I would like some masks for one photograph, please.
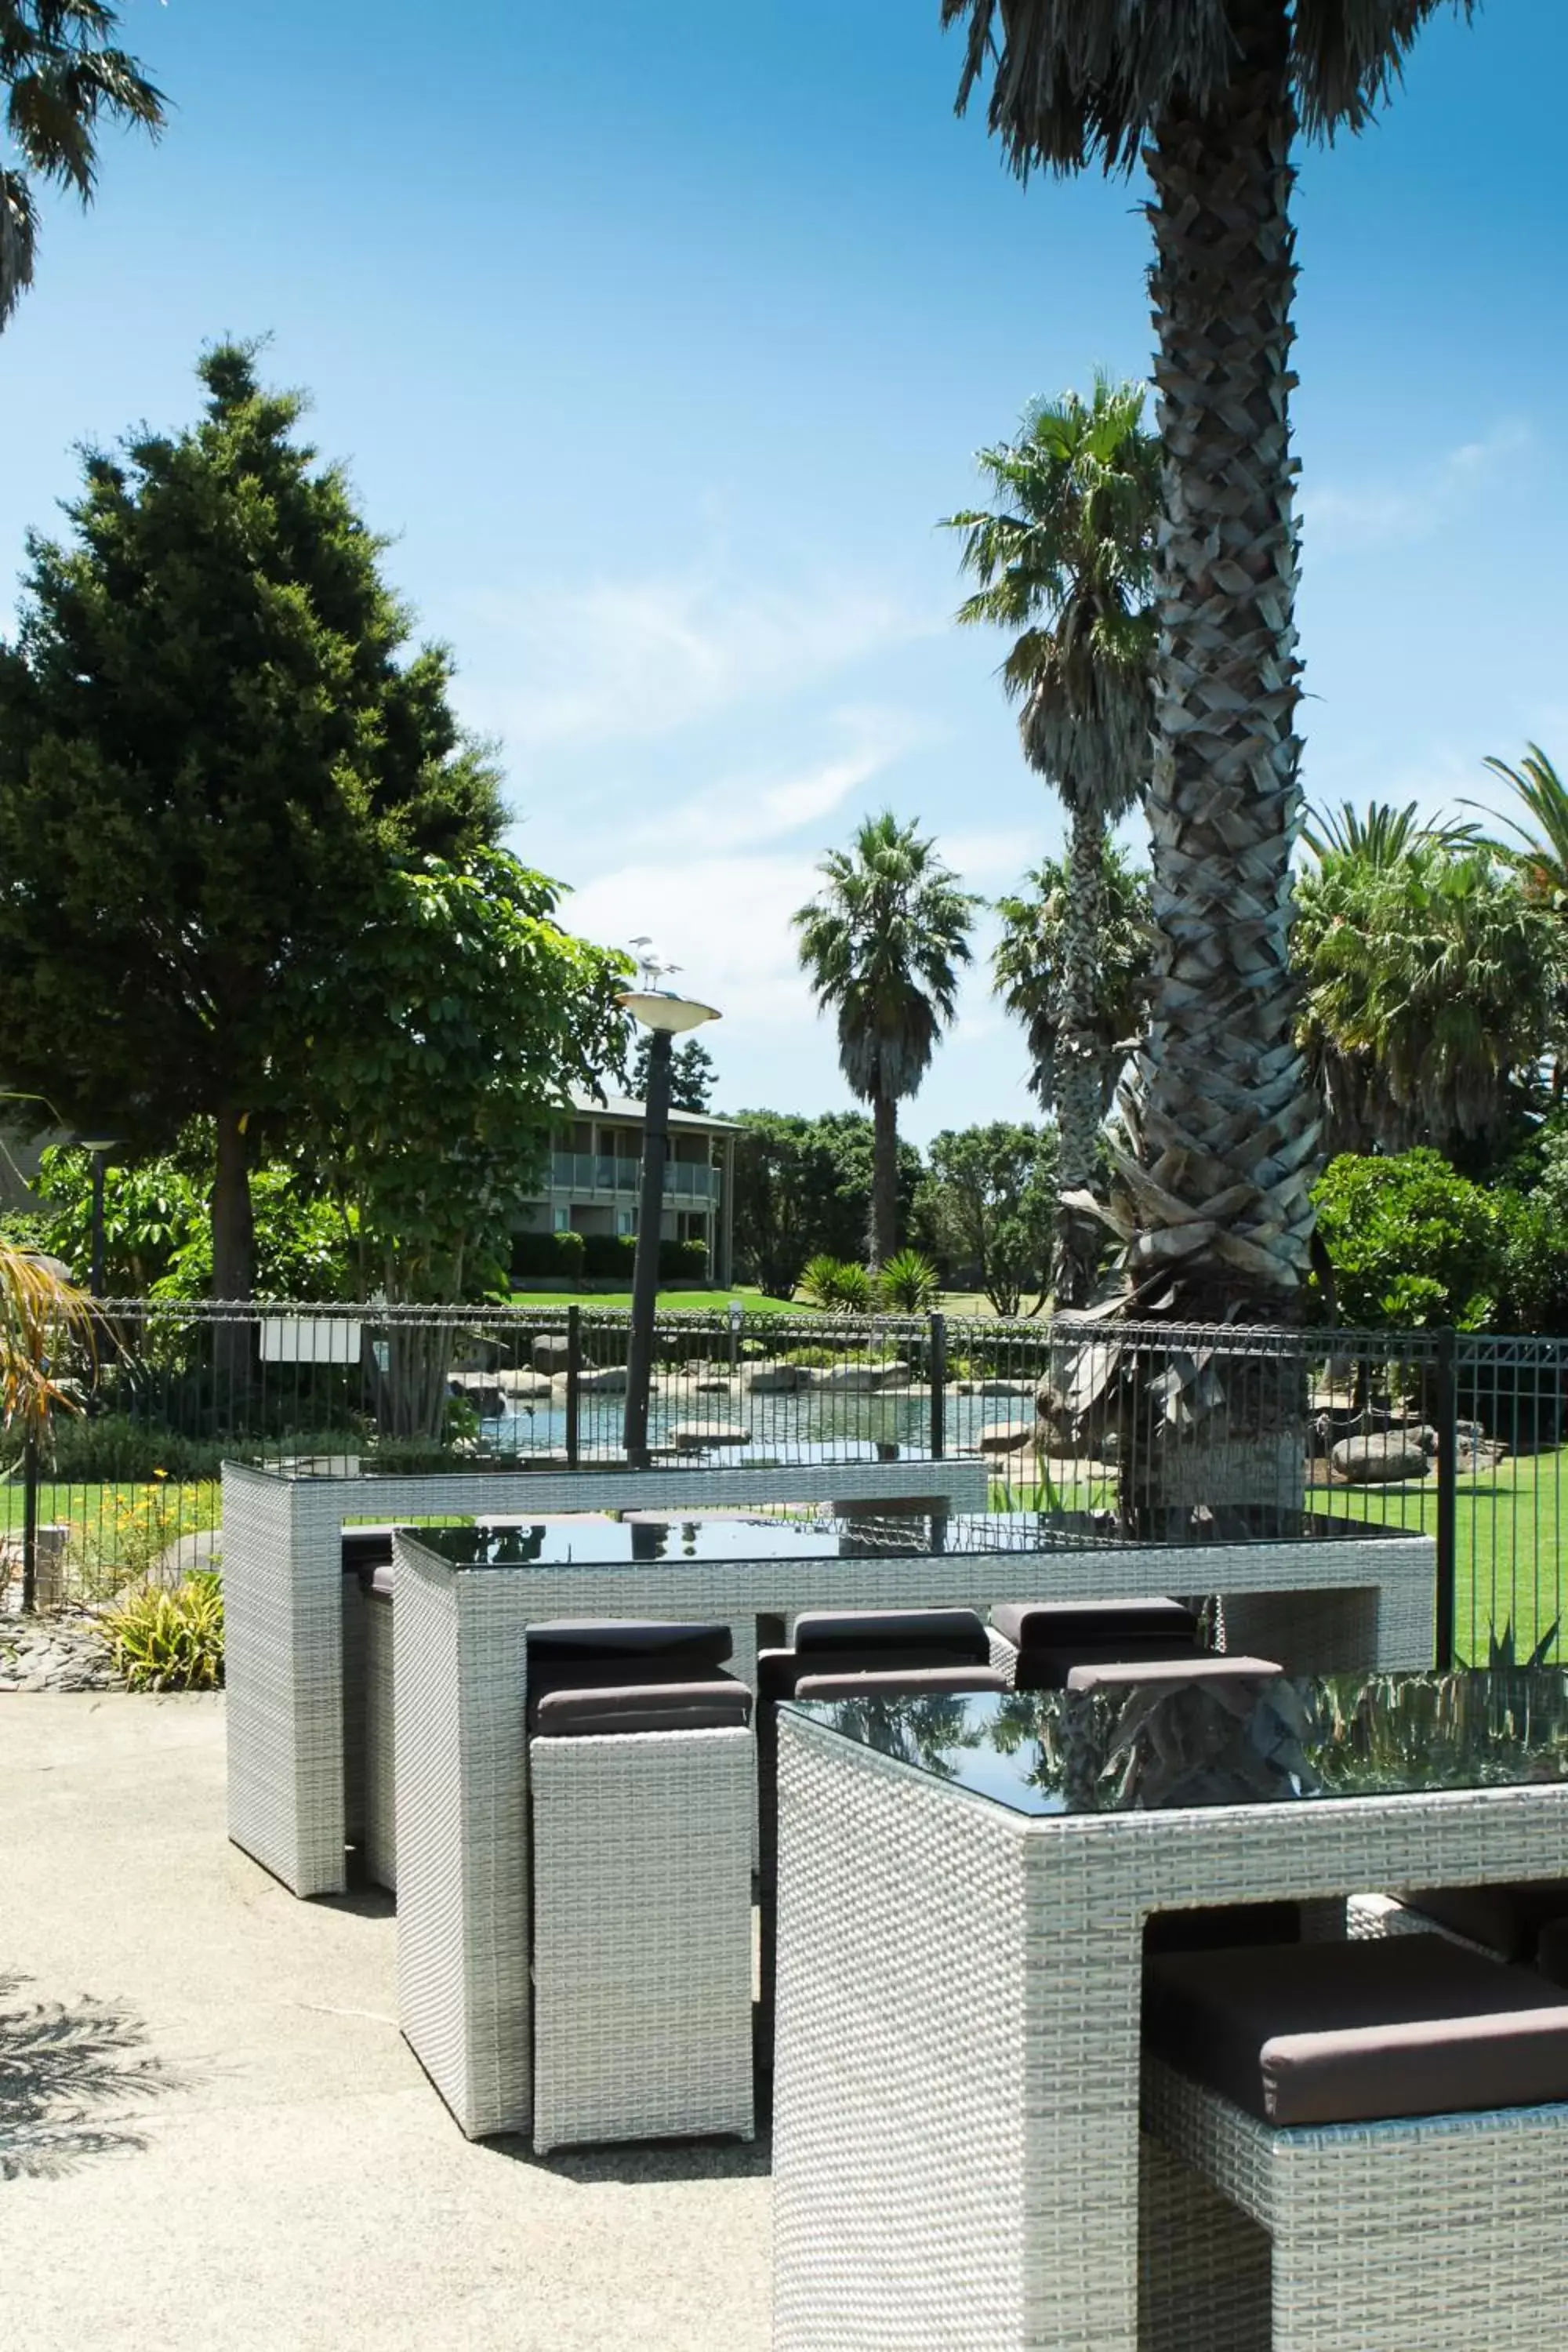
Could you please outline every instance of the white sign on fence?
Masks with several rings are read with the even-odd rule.
[[[263,1361],[326,1364],[352,1364],[360,1361],[362,1324],[354,1318],[264,1316],[259,1318],[260,1357]]]

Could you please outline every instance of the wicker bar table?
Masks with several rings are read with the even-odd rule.
[[[1540,1673],[1258,1682],[1239,1714],[1199,1695],[1029,1693],[945,1702],[786,1705],[780,1717],[781,1857],[774,2144],[775,2352],[1137,2352],[1140,2005],[1143,1921],[1154,1911],[1339,1896],[1351,1890],[1562,1876],[1568,1868],[1568,1675]],[[1343,2344],[1360,2342],[1349,2310]]]
[[[942,1530],[942,1548],[916,1550],[885,1521],[875,1533],[854,1522],[817,1531],[700,1525],[688,1539],[675,1528],[663,1558],[627,1559],[625,1529],[582,1530],[581,1558],[529,1561],[516,1536],[469,1529],[405,1531],[397,1536],[395,1622],[400,2014],[405,2032],[464,2130],[474,2137],[531,2128],[531,2074],[528,1994],[531,1944],[525,1680],[527,1628],[549,1619],[621,1616],[721,1621],[735,1630],[734,1672],[752,1680],[759,1620],[787,1621],[805,1610],[965,1605],[981,1609],[1024,1589],[1072,1598],[1185,1589],[1295,1596],[1293,1639],[1335,1663],[1365,1667],[1422,1664],[1431,1657],[1431,1549],[1423,1539],[1127,1550],[1055,1545],[1028,1516],[953,1517]]]
[[[987,1473],[979,1462],[818,1463],[789,1469],[706,1469],[689,1465],[637,1472],[601,1467],[562,1473],[458,1468],[437,1475],[346,1475],[326,1461],[222,1467],[229,1836],[300,1897],[342,1892],[345,1885],[344,1719],[341,1538],[344,1521],[657,1509],[675,1512],[782,1503],[908,1504],[912,1499],[944,1498],[953,1509],[984,1507]]]

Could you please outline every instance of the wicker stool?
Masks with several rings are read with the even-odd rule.
[[[1529,1971],[1500,1966],[1435,1937],[1156,1958],[1145,1975],[1141,2352],[1546,2352],[1562,2341],[1565,2275],[1561,2193],[1568,2153],[1568,1998]]]
[[[753,2136],[750,1860],[753,1783],[749,1691],[721,1668],[731,1646],[727,1627],[599,1623],[531,1628],[529,1640],[529,1716],[533,1854],[534,2133],[536,2147],[708,2133]]]

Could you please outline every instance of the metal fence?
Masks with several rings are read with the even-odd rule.
[[[994,1508],[1031,1513],[1039,1532],[1063,1539],[1163,1542],[1342,1534],[1347,1524],[1419,1530],[1437,1538],[1441,1636],[1468,1659],[1510,1637],[1519,1656],[1558,1644],[1563,1599],[1563,1444],[1568,1341],[1430,1332],[1381,1334],[896,1317],[872,1319],[722,1308],[658,1316],[648,1433],[656,1453],[731,1465],[979,1455],[990,1465]],[[58,1415],[36,1458],[9,1460],[0,1482],[0,1589],[14,1605],[29,1554],[39,1597],[105,1598],[148,1573],[175,1574],[216,1549],[221,1461],[297,1458],[396,1471],[455,1465],[575,1466],[620,1459],[630,1317],[586,1306],[431,1308],[129,1301],[103,1306],[96,1360],[69,1367],[81,1410]]]

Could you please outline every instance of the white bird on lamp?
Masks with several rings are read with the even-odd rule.
[[[629,944],[637,953],[640,976],[646,990],[658,992],[661,982],[682,970],[679,965],[664,961],[648,936],[639,935],[630,939]]]

